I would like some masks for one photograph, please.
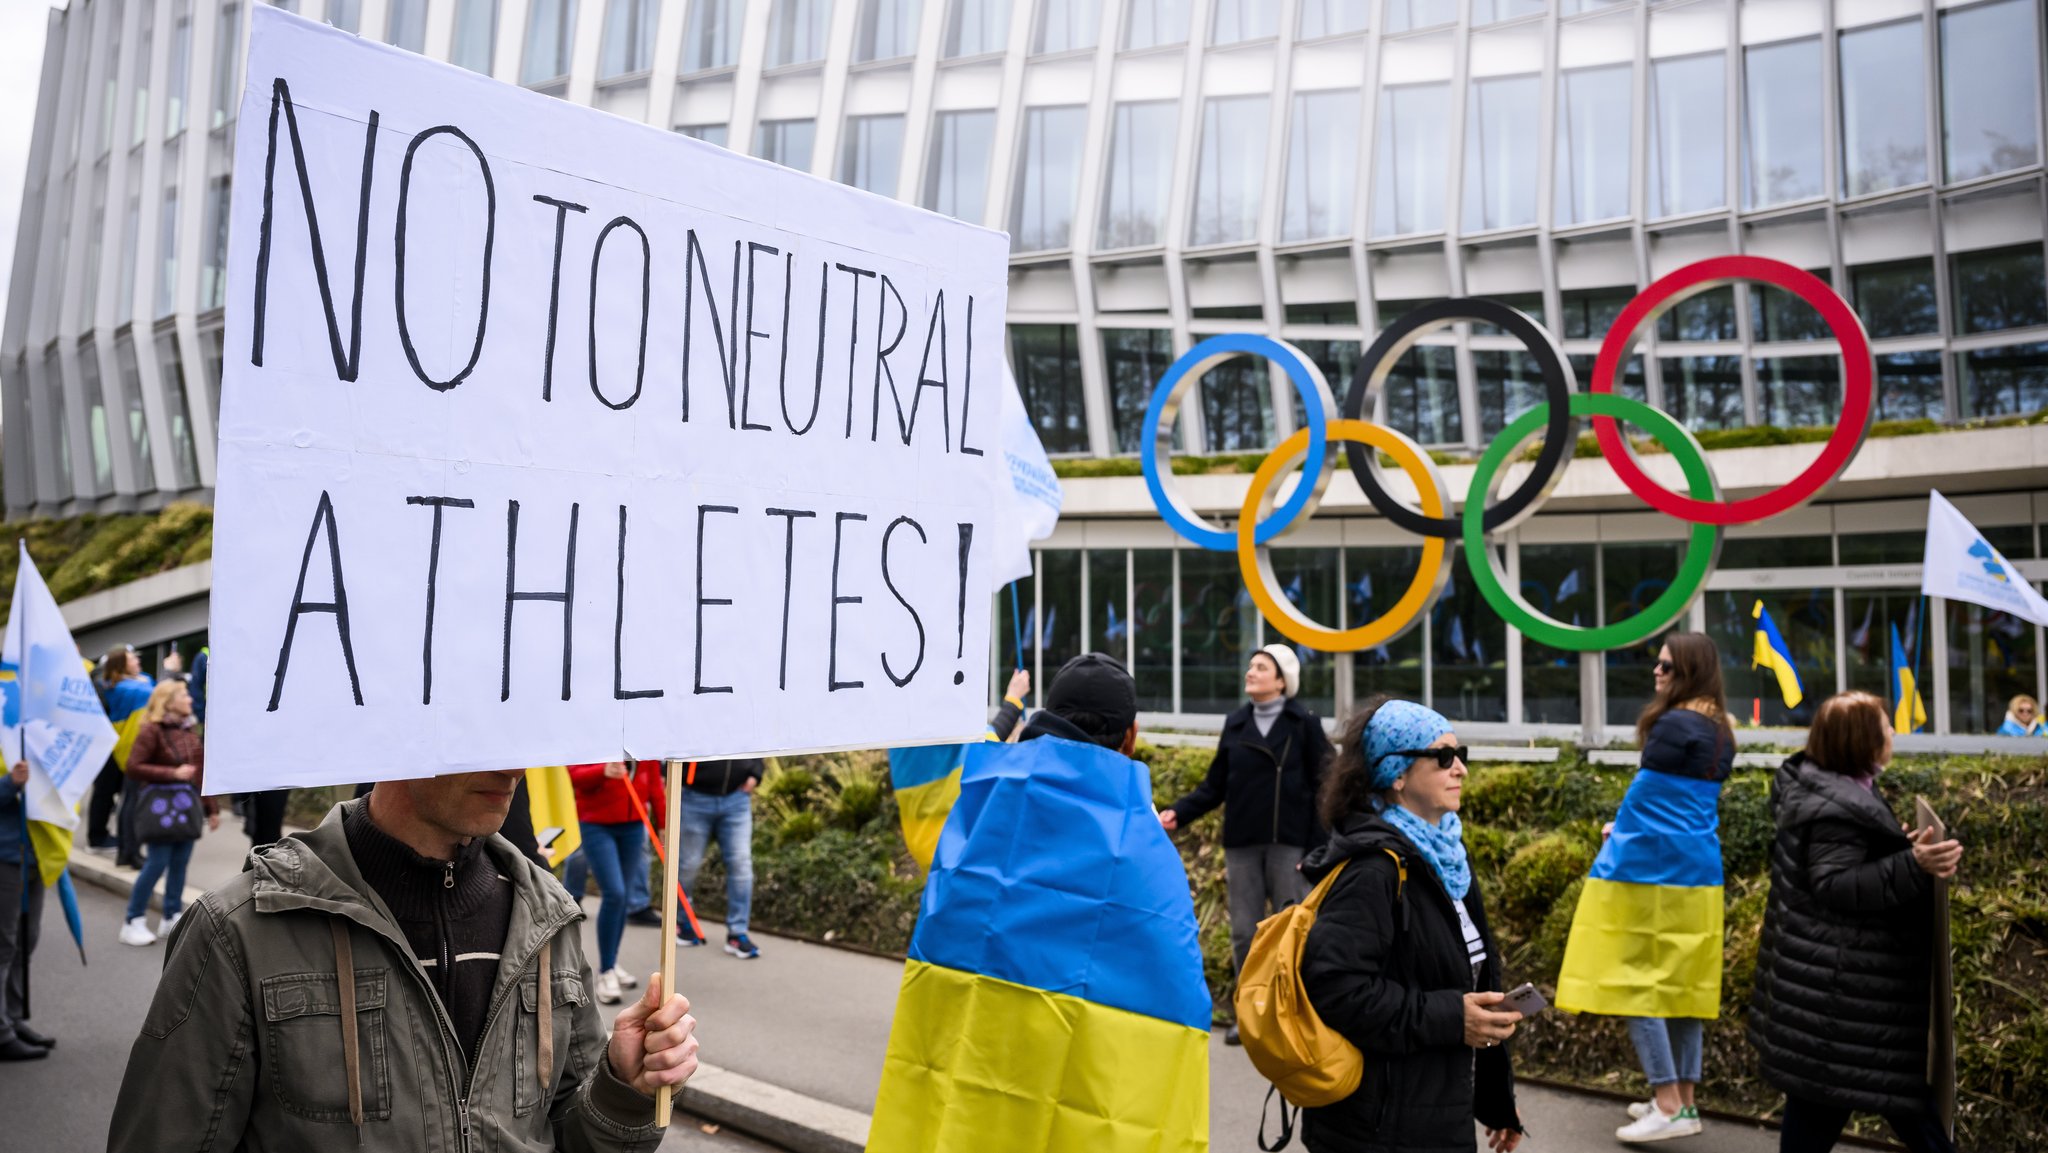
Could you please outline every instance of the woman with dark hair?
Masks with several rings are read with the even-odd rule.
[[[1815,713],[1805,750],[1787,759],[1777,771],[1770,799],[1777,827],[1770,860],[1771,881],[1747,1028],[1767,1081],[1787,1094],[1779,1147],[1783,1153],[1820,1153],[1833,1147],[1853,1110],[1881,1114],[1912,1153],[1950,1153],[1955,1148],[1936,1112],[1927,1075],[1929,1043],[1930,949],[1934,923],[1931,880],[1955,875],[1963,849],[1955,840],[1934,841],[1930,829],[1907,834],[1878,790],[1878,777],[1892,756],[1892,727],[1883,701],[1867,692],[1847,692],[1824,701]]]
[[[1618,1141],[1637,1143],[1694,1135],[1702,1130],[1694,1095],[1702,1070],[1704,1022],[1719,1016],[1722,955],[1723,875],[1718,829],[1718,795],[1733,766],[1735,741],[1726,709],[1718,648],[1703,634],[1676,631],[1666,637],[1655,666],[1656,694],[1638,718],[1641,763],[1614,819],[1603,830],[1604,840],[1575,911],[1558,984],[1558,1005],[1565,1010],[1624,1017],[1654,1099],[1629,1105],[1630,1122],[1615,1131]]]
[[[1495,1007],[1502,1001],[1498,955],[1468,861],[1458,815],[1468,755],[1445,718],[1420,704],[1377,697],[1351,716],[1319,796],[1320,817],[1335,835],[1307,858],[1302,871],[1314,883],[1335,872],[1301,955],[1301,981],[1319,1018],[1360,1048],[1365,1063],[1358,1090],[1333,1105],[1303,1110],[1303,1142],[1312,1153],[1385,1153],[1476,1149],[1474,1119],[1487,1129],[1490,1150],[1511,1153],[1523,1139],[1509,1054],[1502,1043],[1513,1034],[1521,1014]]]

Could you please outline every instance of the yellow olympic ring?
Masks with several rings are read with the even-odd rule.
[[[1380,617],[1364,624],[1341,630],[1324,626],[1272,591],[1276,584],[1268,548],[1255,542],[1256,527],[1271,513],[1275,480],[1307,455],[1310,431],[1301,428],[1277,446],[1254,473],[1237,522],[1237,557],[1246,588],[1268,622],[1290,639],[1322,651],[1355,652],[1385,644],[1400,636],[1416,623],[1425,607],[1436,599],[1449,578],[1446,537],[1425,536],[1417,572],[1402,597]],[[1447,486],[1433,462],[1414,440],[1393,429],[1361,420],[1339,419],[1327,424],[1327,441],[1360,443],[1387,453],[1416,484],[1424,516],[1442,517],[1451,506]]]

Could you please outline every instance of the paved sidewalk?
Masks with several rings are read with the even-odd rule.
[[[708,1065],[682,1101],[686,1108],[803,1153],[848,1153],[861,1147],[879,1080],[901,973],[901,962],[759,933],[762,958],[744,962],[723,954],[720,926],[706,924],[713,946],[680,952],[678,985],[692,1000]],[[1526,1085],[1520,1091],[1525,1123],[1533,1135],[1525,1150],[1622,1150],[1611,1132],[1627,1120],[1618,1102]],[[1211,1033],[1211,1148],[1218,1153],[1253,1153],[1266,1086],[1241,1050],[1224,1047],[1219,1029]],[[198,841],[188,876],[188,891],[219,884],[240,870],[249,844],[230,816],[219,831]],[[1734,1123],[1710,1121],[1705,1135],[1679,1143],[1690,1153],[1765,1153],[1776,1148],[1776,1133]],[[659,930],[628,925],[619,964],[639,976],[659,967]],[[81,880],[126,892],[135,872],[114,869],[109,859],[77,850],[72,859]],[[585,899],[584,944],[594,966],[596,897]],[[56,940],[46,929],[46,949]]]

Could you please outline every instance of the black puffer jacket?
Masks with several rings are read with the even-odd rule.
[[[1366,1061],[1360,1089],[1336,1105],[1303,1111],[1304,1144],[1314,1153],[1468,1153],[1476,1148],[1475,1119],[1490,1129],[1520,1128],[1507,1045],[1474,1051],[1464,1043],[1463,996],[1473,989],[1472,968],[1452,900],[1428,863],[1402,834],[1377,815],[1357,814],[1304,862],[1303,873],[1316,882],[1345,860],[1352,861],[1328,891],[1304,946],[1301,971],[1304,986],[1320,1018],[1359,1047]],[[1476,883],[1463,902],[1487,943],[1479,983],[1483,991],[1499,991],[1498,947],[1490,935]],[[1406,885],[1400,887],[1396,865],[1385,849],[1399,854],[1407,870]]]
[[[1771,853],[1771,883],[1747,1031],[1761,1058],[1765,1079],[1790,1096],[1872,1113],[1911,1111],[1926,1101],[1932,880],[1914,861],[1906,833],[1880,796],[1851,778],[1824,770],[1797,754],[1778,768],[1771,795],[1777,830]]]
[[[1243,705],[1226,718],[1217,750],[1203,782],[1171,806],[1182,827],[1224,804],[1223,844],[1228,848],[1272,844],[1312,848],[1324,838],[1314,810],[1323,771],[1332,757],[1332,747],[1319,719],[1297,700],[1289,698],[1267,734],[1259,733],[1250,704]]]

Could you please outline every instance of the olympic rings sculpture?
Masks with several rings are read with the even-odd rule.
[[[1554,337],[1527,315],[1495,300],[1444,299],[1406,313],[1382,331],[1361,358],[1340,410],[1318,366],[1287,343],[1257,334],[1231,334],[1205,339],[1171,365],[1151,397],[1140,441],[1146,485],[1163,518],[1183,537],[1206,550],[1235,551],[1248,591],[1267,621],[1291,640],[1326,652],[1358,651],[1383,645],[1407,632],[1432,608],[1449,582],[1451,540],[1460,541],[1476,588],[1491,608],[1523,635],[1556,649],[1589,652],[1628,647],[1662,632],[1690,608],[1716,566],[1724,527],[1767,519],[1809,502],[1843,473],[1867,438],[1875,414],[1874,357],[1860,319],[1826,282],[1795,266],[1763,257],[1725,256],[1693,263],[1655,281],[1625,307],[1603,339],[1588,392],[1580,393],[1568,359]],[[1690,431],[1666,413],[1615,392],[1615,379],[1644,329],[1687,298],[1745,280],[1796,294],[1820,314],[1840,346],[1843,369],[1842,417],[1814,462],[1779,489],[1727,502],[1705,451]],[[1489,536],[1519,524],[1540,509],[1575,454],[1581,420],[1590,420],[1602,455],[1626,488],[1648,505],[1691,526],[1677,574],[1661,595],[1627,619],[1590,627],[1560,622],[1531,606],[1508,580]],[[1546,399],[1510,421],[1479,456],[1462,510],[1456,510],[1441,468],[1412,438],[1385,423],[1385,381],[1399,359],[1422,338],[1460,320],[1491,324],[1518,338],[1539,365]],[[1400,599],[1375,619],[1339,630],[1310,618],[1276,590],[1269,546],[1315,514],[1334,472],[1333,443],[1342,445],[1349,470],[1374,510],[1424,542],[1416,573]],[[1273,449],[1253,475],[1233,531],[1205,519],[1177,492],[1169,465],[1175,421],[1189,389],[1218,363],[1248,353],[1278,363],[1301,397],[1305,424]],[[1674,457],[1686,491],[1675,493],[1648,475],[1620,424],[1631,424]],[[1498,495],[1506,469],[1525,443],[1540,433],[1544,440],[1532,467],[1505,497]],[[1382,453],[1411,482],[1421,507],[1409,506],[1390,490],[1380,468]],[[1281,480],[1300,463],[1302,470],[1290,493],[1274,507]]]

